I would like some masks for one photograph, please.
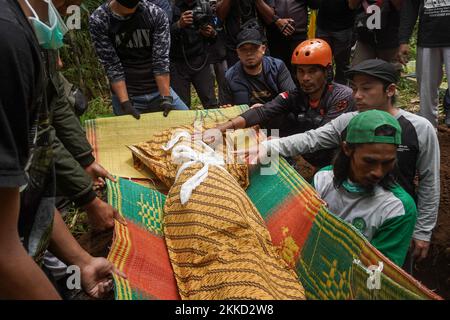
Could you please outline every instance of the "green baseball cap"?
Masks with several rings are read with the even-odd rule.
[[[367,111],[361,112],[359,114],[352,118],[347,127],[347,133],[345,141],[349,143],[359,144],[368,143],[381,143],[394,144],[398,145],[401,144],[401,133],[402,131],[399,123],[392,115],[387,112],[378,110],[371,110]],[[376,130],[383,126],[390,126],[394,128],[395,132],[393,136],[388,136],[376,135]]]

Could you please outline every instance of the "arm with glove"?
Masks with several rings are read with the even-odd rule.
[[[168,19],[164,14],[155,18],[160,20],[155,24],[156,28],[153,34],[153,72],[160,96],[160,110],[164,112],[164,117],[167,117],[170,111],[173,110],[173,98],[170,93],[170,68],[169,70],[170,63],[169,56],[171,39],[170,36],[170,27]]]

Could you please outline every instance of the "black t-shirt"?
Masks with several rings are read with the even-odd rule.
[[[40,69],[39,52],[33,44],[34,36],[27,27],[25,19],[17,19],[16,15],[19,9],[12,1],[2,0],[3,5],[0,14],[0,33],[1,37],[0,46],[0,89],[0,187],[18,187],[26,184],[25,166],[29,156],[29,134],[36,118],[36,108],[33,102],[39,83]]]
[[[270,101],[275,98],[278,93],[277,92],[273,92],[271,88],[267,84],[267,82],[262,72],[259,74],[254,76],[250,75],[247,75],[247,79],[250,85],[251,90],[250,95],[250,104],[252,105],[258,103],[264,104]]]
[[[400,13],[389,0],[383,0],[381,8],[381,29],[370,30],[366,27],[358,28],[358,17],[365,11],[361,8],[356,19],[358,40],[362,42],[373,46],[378,49],[392,49],[399,46]],[[375,0],[370,0],[367,4],[374,4]]]
[[[263,35],[264,33],[263,24],[259,16],[258,12],[254,3],[253,0],[232,0],[231,8],[224,22],[227,40],[227,46],[232,49],[236,48],[237,43],[236,38],[241,29],[241,26],[251,19],[258,18],[259,24],[262,28],[261,31]],[[274,8],[274,0],[264,0],[265,3]]]
[[[419,14],[419,24],[417,45],[421,47],[450,47],[450,35],[449,31],[450,21],[450,1],[440,1],[408,0],[403,5],[401,12],[400,43],[408,43],[413,32],[417,17]]]
[[[0,64],[0,187],[21,188],[20,212],[18,226],[19,234],[29,255],[39,262],[46,250],[52,229],[54,209],[54,171],[52,151],[52,140],[49,134],[49,119],[46,100],[47,82],[42,62],[40,49],[31,27],[15,0],[0,0]]]
[[[338,31],[347,29],[352,28],[354,24],[355,14],[355,10],[351,10],[348,5],[348,0],[329,0],[325,1],[321,1],[319,8],[317,19],[317,26],[323,30],[330,31]]]

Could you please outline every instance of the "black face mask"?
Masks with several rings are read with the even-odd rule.
[[[133,9],[134,8],[139,4],[140,0],[116,0],[119,4],[129,9]]]

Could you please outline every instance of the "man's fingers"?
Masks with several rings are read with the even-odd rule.
[[[115,209],[114,208],[114,212],[113,216],[115,220],[116,220],[123,225],[127,226],[127,223],[124,217],[120,215],[120,213]]]
[[[421,260],[426,258],[428,254],[428,248],[424,248],[421,250],[421,254],[420,258]]]
[[[116,180],[113,175],[108,172],[107,171],[106,178],[113,182],[116,182]]]
[[[125,279],[127,279],[127,277],[125,273],[124,273],[120,270],[115,267],[113,269],[113,273]]]

